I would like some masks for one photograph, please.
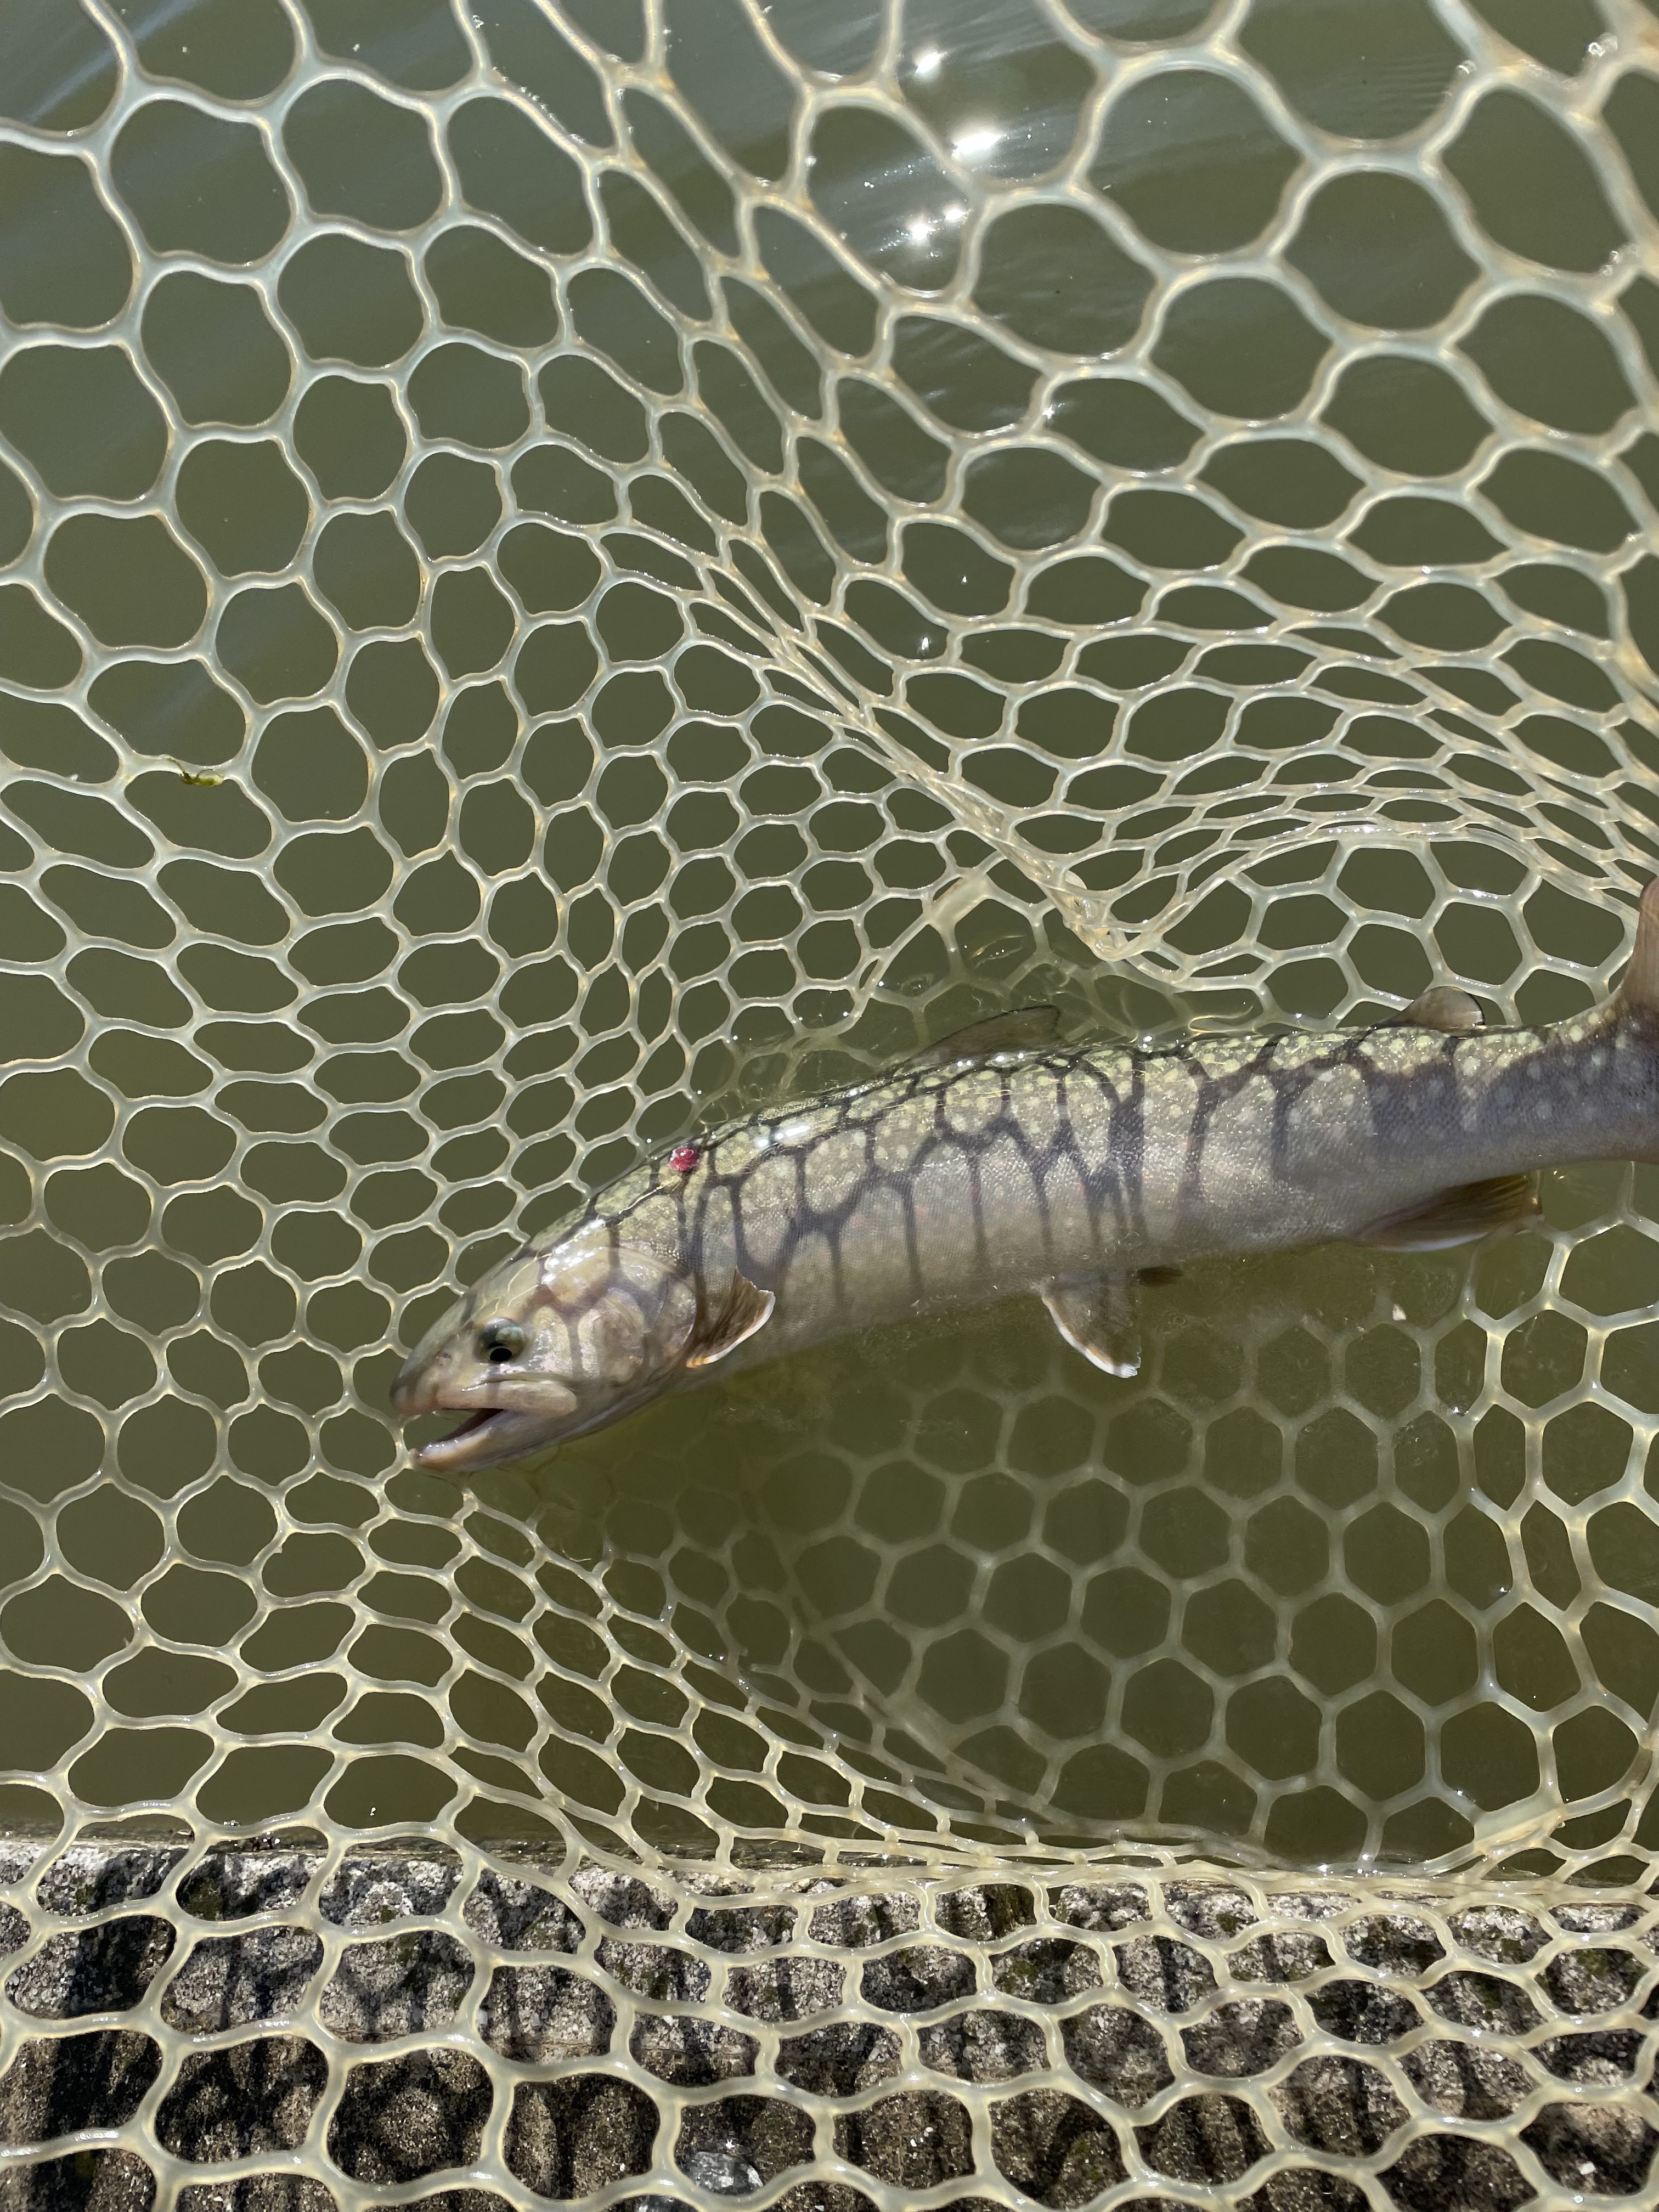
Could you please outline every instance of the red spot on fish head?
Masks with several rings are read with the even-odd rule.
[[[668,1156],[668,1165],[674,1172],[683,1175],[689,1175],[698,1166],[702,1157],[701,1147],[690,1143],[684,1143],[675,1147]]]

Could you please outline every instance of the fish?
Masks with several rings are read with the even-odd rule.
[[[1054,1007],[1024,1007],[993,1016],[867,1079],[697,1133],[641,1163],[597,1193],[575,1220],[494,1267],[424,1335],[395,1379],[391,1402],[399,1419],[453,1412],[461,1425],[412,1454],[422,1468],[460,1474],[509,1461],[609,1425],[666,1392],[850,1332],[1024,1295],[1040,1298],[1064,1342],[1097,1369],[1121,1377],[1139,1369],[1138,1300],[1194,1261],[1346,1240],[1385,1251],[1441,1250],[1521,1226],[1537,1212],[1540,1171],[1591,1159],[1659,1159],[1659,877],[1642,893],[1632,956],[1618,990],[1598,1007],[1549,1027],[1486,1027],[1476,1000],[1449,984],[1433,986],[1390,1021],[1369,1028],[1206,1035],[1155,1047],[1064,1041]]]

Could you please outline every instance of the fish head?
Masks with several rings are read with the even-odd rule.
[[[465,1416],[458,1429],[413,1452],[415,1464],[435,1472],[463,1473],[502,1463],[606,1424],[664,1388],[678,1370],[697,1318],[693,1285],[671,1265],[650,1252],[617,1244],[605,1224],[589,1224],[543,1252],[519,1255],[494,1267],[429,1330],[400,1370],[391,1392],[393,1410],[404,1421],[440,1411]]]

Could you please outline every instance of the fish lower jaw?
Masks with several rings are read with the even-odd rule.
[[[448,1473],[484,1468],[529,1453],[544,1438],[550,1446],[550,1422],[501,1407],[471,1410],[450,1435],[433,1440],[410,1452],[411,1464],[426,1471]],[[455,1407],[437,1407],[440,1412],[465,1411]]]

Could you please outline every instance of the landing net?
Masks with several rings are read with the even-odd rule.
[[[1152,1303],[1140,1377],[1102,1376],[1020,1310],[858,1343],[673,1404],[465,1494],[406,1468],[385,1398],[402,1353],[465,1283],[626,1165],[701,1122],[875,1069],[984,1011],[1052,998],[1076,1033],[1380,1018],[1435,979],[1461,982],[1495,1021],[1559,1019],[1606,994],[1659,851],[1659,21],[1650,0],[770,0],[15,1],[0,14],[0,1572],[2,2204],[16,2211],[321,2212],[340,2204],[872,2207],[1249,2204],[1253,2212],[1433,2212],[1639,2197],[1651,2184],[1659,1527],[1645,1470],[1659,1423],[1659,1188],[1648,1164],[1553,1176],[1537,1226],[1471,1255],[1321,1255],[1202,1269]]]

